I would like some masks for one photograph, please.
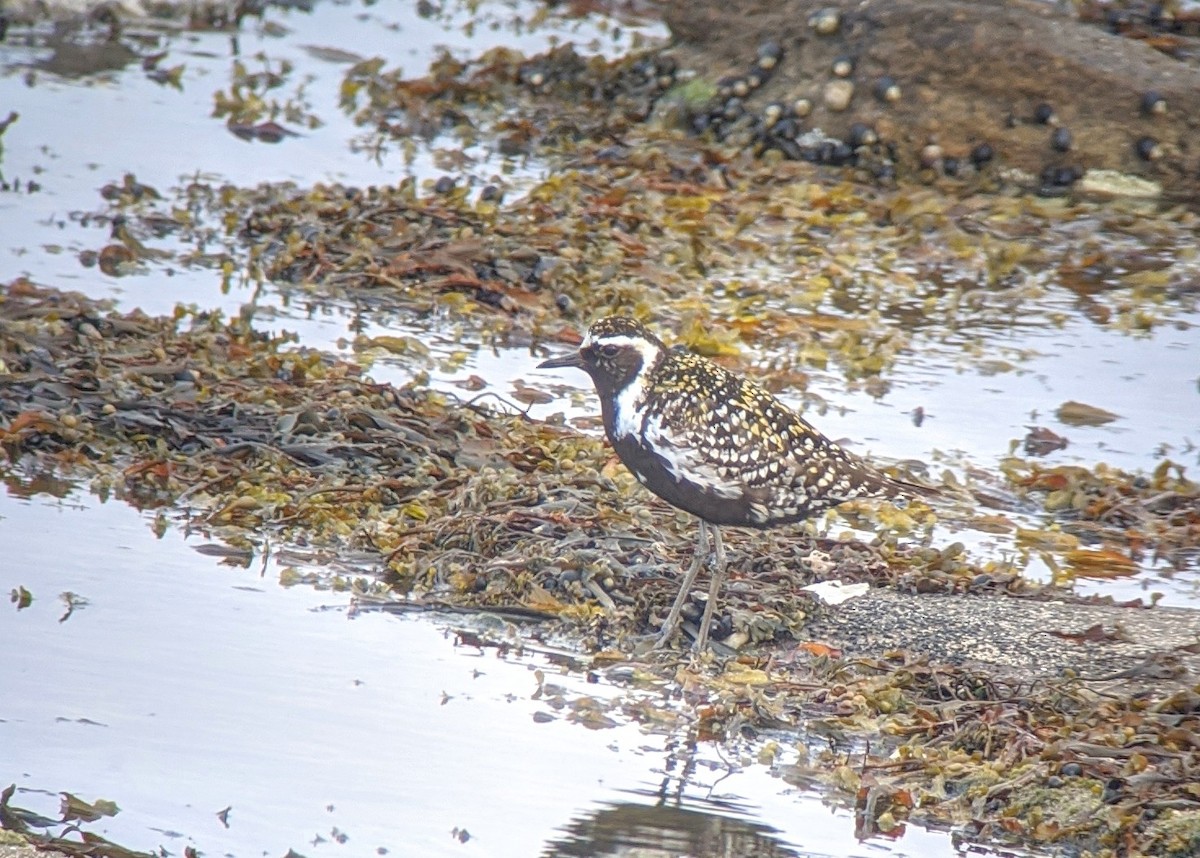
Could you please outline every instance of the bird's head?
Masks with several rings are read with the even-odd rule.
[[[592,325],[577,351],[571,354],[542,362],[538,367],[543,369],[571,367],[583,369],[590,375],[599,393],[603,396],[617,394],[637,378],[639,373],[654,366],[665,351],[663,343],[636,320],[624,317],[611,316],[602,318]]]

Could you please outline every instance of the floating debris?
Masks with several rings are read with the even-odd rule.
[[[1051,430],[1041,427],[1029,427],[1029,431],[1024,440],[1023,446],[1027,455],[1042,456],[1067,448],[1069,441]]]
[[[1065,402],[1057,408],[1055,413],[1059,421],[1069,425],[1084,426],[1094,426],[1103,425],[1120,419],[1119,415],[1113,413],[1097,407],[1078,402],[1072,400]]]

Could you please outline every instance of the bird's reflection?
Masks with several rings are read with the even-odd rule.
[[[662,781],[657,789],[629,790],[630,800],[595,804],[562,827],[560,836],[545,845],[543,858],[575,856],[638,856],[644,858],[687,856],[694,858],[786,858],[798,858],[802,854],[782,842],[779,830],[751,818],[752,808],[711,796],[712,786],[703,787],[693,782],[698,768],[707,762],[697,760],[695,742],[678,740],[669,745]]]

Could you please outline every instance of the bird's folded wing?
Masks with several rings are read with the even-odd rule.
[[[661,410],[647,418],[645,437],[656,447],[677,479],[687,479],[726,496],[747,496],[773,506],[826,508],[851,499],[870,496],[890,496],[898,493],[889,479],[827,438],[757,384],[725,374],[717,396],[711,397],[703,409],[683,398],[666,398]]]

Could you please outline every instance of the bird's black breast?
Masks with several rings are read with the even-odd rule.
[[[762,527],[767,523],[756,520],[753,514],[754,493],[731,497],[720,494],[711,487],[702,486],[685,478],[679,479],[669,470],[663,457],[644,445],[641,439],[632,436],[614,437],[610,436],[613,446],[622,462],[645,487],[668,503],[715,525],[749,526]]]

